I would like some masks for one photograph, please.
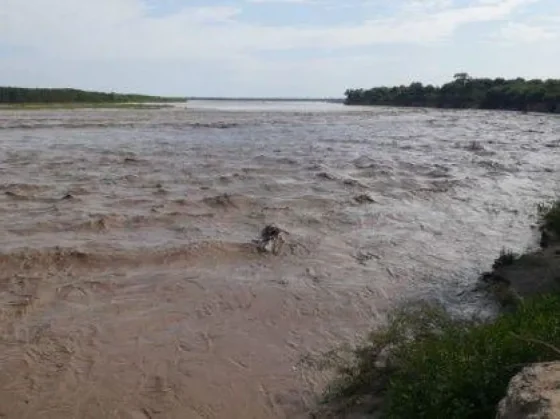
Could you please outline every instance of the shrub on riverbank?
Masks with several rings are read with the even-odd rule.
[[[560,240],[560,200],[548,205],[544,204],[538,207],[540,226],[543,236],[541,240],[541,245],[543,240],[546,236],[546,245],[550,244],[551,239],[556,241]]]
[[[339,365],[337,378],[328,389],[325,402],[342,414],[358,410],[364,414],[380,411],[388,418],[494,418],[497,403],[504,397],[509,380],[525,365],[558,359],[560,355],[552,346],[560,347],[560,295],[548,295],[527,301],[515,312],[501,315],[495,322],[485,323],[475,320],[454,320],[441,308],[425,306],[405,309],[393,315],[387,326],[373,332],[365,343],[354,350],[351,358]],[[385,350],[389,352],[385,360],[381,359]]]
[[[530,298],[520,299],[514,311],[500,314],[492,323],[476,319],[455,319],[442,307],[425,304],[410,305],[397,311],[390,316],[386,325],[374,331],[364,343],[342,355],[339,351],[333,359],[338,373],[325,394],[326,410],[335,411],[336,417],[345,417],[355,412],[395,419],[422,418],[494,418],[498,402],[504,397],[510,379],[525,366],[529,364],[560,359],[560,309],[560,292],[545,291]],[[512,284],[504,270],[513,271],[522,276],[529,272],[530,278],[525,278],[525,282],[531,283],[531,275],[536,275],[541,271],[533,266],[537,262],[550,275],[560,277],[555,250],[560,233],[560,202],[539,208],[541,230],[552,234],[551,249],[520,256],[503,251],[492,268],[509,288]]]

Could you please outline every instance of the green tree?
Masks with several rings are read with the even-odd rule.
[[[491,79],[487,78],[471,78],[468,73],[456,73],[451,82],[446,83],[439,87],[413,82],[409,86],[379,87],[368,89],[348,89],[345,93],[346,98],[345,103],[349,105],[380,105],[403,106],[419,106],[449,108],[466,108],[499,109],[548,112],[560,112],[560,80],[552,79],[544,80],[527,80],[520,78],[507,80],[502,78]]]

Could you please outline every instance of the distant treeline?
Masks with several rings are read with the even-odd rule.
[[[388,87],[380,87],[369,89],[350,89],[345,92],[345,105],[375,105],[421,107],[455,108],[498,109],[510,110],[560,113],[560,79],[535,80],[527,80],[520,78],[507,80],[502,78],[491,79],[487,78],[472,78],[466,73],[459,73],[454,75],[454,80],[439,87],[415,82],[408,86]]]
[[[187,100],[184,98],[177,98],[153,96],[133,94],[125,94],[94,92],[72,89],[29,88],[7,87],[0,87],[0,104],[48,103],[114,103],[137,102],[181,102]]]

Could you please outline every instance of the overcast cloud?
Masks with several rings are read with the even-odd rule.
[[[344,2],[329,0],[0,0],[0,85],[71,87],[101,90],[132,91],[156,94],[199,96],[341,96],[346,88],[409,83],[416,80],[438,84],[450,79],[455,72],[466,71],[473,75],[536,78],[559,77],[560,59],[560,0],[348,0]]]

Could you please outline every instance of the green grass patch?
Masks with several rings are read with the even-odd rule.
[[[527,301],[514,312],[501,314],[495,321],[489,323],[474,319],[454,319],[441,307],[421,304],[399,310],[391,315],[387,324],[372,333],[366,342],[346,353],[331,353],[328,360],[336,366],[337,375],[325,394],[325,406],[338,417],[357,411],[365,415],[381,411],[382,417],[394,419],[429,418],[461,419],[466,418],[495,418],[497,403],[504,397],[509,380],[524,366],[533,363],[560,359],[560,353],[551,346],[560,347],[560,295],[546,295]]]

